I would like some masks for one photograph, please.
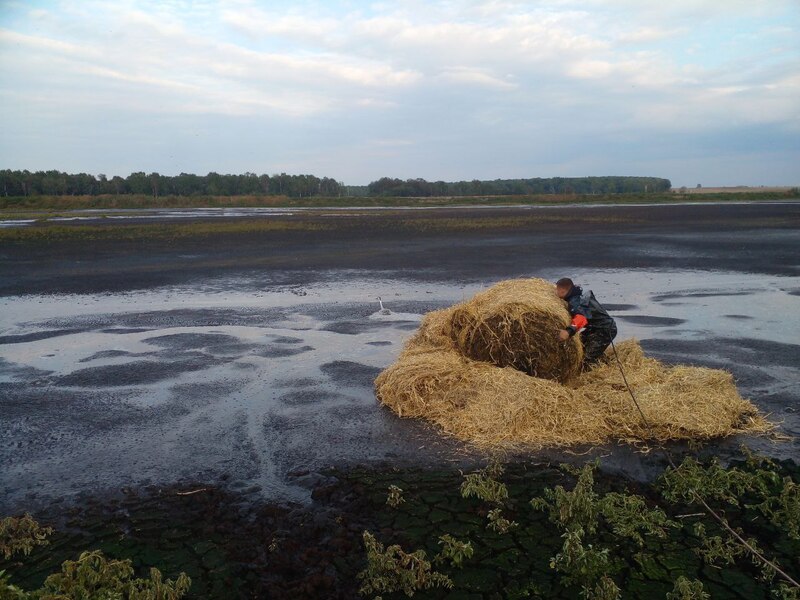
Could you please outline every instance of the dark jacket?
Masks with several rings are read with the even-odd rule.
[[[616,329],[615,321],[599,303],[591,290],[585,294],[580,286],[574,285],[565,299],[573,322],[567,329],[571,336],[584,327],[588,333],[599,330],[607,330]]]

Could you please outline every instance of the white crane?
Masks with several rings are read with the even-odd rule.
[[[384,307],[382,303],[381,296],[375,298],[379,301],[380,307],[380,311],[379,311],[381,315],[390,315],[391,311],[388,309],[384,308]]]

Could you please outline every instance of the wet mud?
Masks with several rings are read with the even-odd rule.
[[[138,569],[159,565],[169,577],[186,570],[195,581],[191,597],[354,598],[363,561],[362,530],[371,529],[384,542],[436,551],[438,534],[473,535],[482,560],[456,577],[463,599],[520,595],[515,583],[532,577],[553,597],[576,597],[577,590],[560,590],[548,565],[561,540],[537,518],[508,541],[485,533],[483,509],[458,498],[459,470],[483,464],[487,457],[417,421],[401,419],[376,404],[373,378],[395,359],[425,313],[458,302],[503,278],[570,276],[592,290],[617,320],[620,339],[637,336],[648,354],[667,362],[731,370],[741,391],[775,422],[784,439],[735,437],[709,443],[703,452],[729,459],[742,443],[788,463],[800,461],[800,344],[800,204],[765,205],[454,210],[340,218],[346,224],[332,230],[141,242],[96,241],[6,245],[0,270],[0,515],[29,511],[58,529],[50,549],[33,554],[27,566],[0,562],[31,587],[80,550],[98,547],[112,555],[132,557]],[[510,455],[515,515],[530,520],[525,503],[543,484],[561,481],[552,465],[601,457],[605,480],[645,486],[666,466],[660,453],[643,454],[629,445]],[[707,570],[690,555],[666,553],[646,574],[626,574],[626,593],[635,598],[664,597],[676,572],[696,573],[719,598],[767,598],[738,572]],[[409,495],[401,510],[386,511],[386,487],[399,484]],[[476,225],[494,217],[531,217],[522,226]],[[380,312],[379,295],[389,313]]]
[[[237,272],[255,283],[255,289],[283,285],[290,294],[302,294],[303,283],[317,279],[323,270],[358,269],[403,279],[421,280],[506,278],[527,269],[540,270],[562,265],[609,269],[698,269],[796,276],[797,229],[800,224],[800,203],[764,204],[728,204],[722,205],[513,207],[508,208],[357,212],[345,218],[325,214],[271,217],[323,226],[323,230],[270,231],[259,234],[239,234],[169,240],[98,240],[44,243],[5,242],[0,263],[0,295],[62,292],[77,293],[114,292],[183,284],[209,288],[209,279]]]
[[[713,443],[714,453],[731,457],[741,443],[780,459],[799,460],[800,354],[800,205],[599,207],[592,222],[570,221],[576,208],[546,209],[564,221],[469,230],[393,228],[390,216],[360,217],[355,230],[177,240],[147,244],[99,242],[6,246],[0,264],[0,458],[0,514],[31,510],[49,518],[92,501],[103,507],[124,488],[148,496],[181,482],[215,489],[220,506],[233,502],[247,514],[258,506],[284,514],[321,500],[331,465],[344,472],[364,464],[371,469],[416,468],[427,471],[466,468],[482,463],[485,456],[417,421],[401,419],[377,405],[372,386],[373,377],[393,361],[425,312],[458,302],[505,277],[570,277],[590,288],[618,321],[620,339],[639,337],[648,354],[669,362],[725,368],[733,373],[741,392],[771,417],[788,440],[735,437]],[[634,481],[649,481],[663,469],[663,460],[627,446],[573,449],[579,455],[542,451],[512,457],[521,464],[575,462],[601,456],[606,473]],[[440,211],[426,219],[482,219],[496,213]],[[331,597],[353,591],[333,585]],[[347,543],[356,544],[357,523]],[[330,560],[317,573],[324,579]],[[380,312],[378,295],[389,312]]]

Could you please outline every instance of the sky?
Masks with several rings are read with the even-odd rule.
[[[311,173],[359,186],[384,176],[441,180],[620,175],[665,176],[676,186],[800,185],[800,0],[606,0],[330,2],[226,0],[0,1],[0,168],[62,171],[125,176],[134,171],[163,173]]]

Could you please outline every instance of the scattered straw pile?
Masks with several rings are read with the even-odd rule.
[[[617,345],[626,374],[653,431],[647,430],[624,385],[617,365],[610,352],[592,372],[578,373],[583,350],[575,337],[565,346],[556,339],[557,330],[569,324],[569,314],[550,283],[540,280],[516,280],[503,282],[467,302],[426,315],[417,334],[407,344],[396,363],[380,374],[375,383],[377,398],[401,417],[426,418],[441,427],[445,432],[482,447],[558,447],[614,441],[705,439],[743,432],[765,432],[771,427],[753,405],[739,396],[731,375],[724,371],[684,366],[668,367],[644,355],[637,342],[630,340]]]

